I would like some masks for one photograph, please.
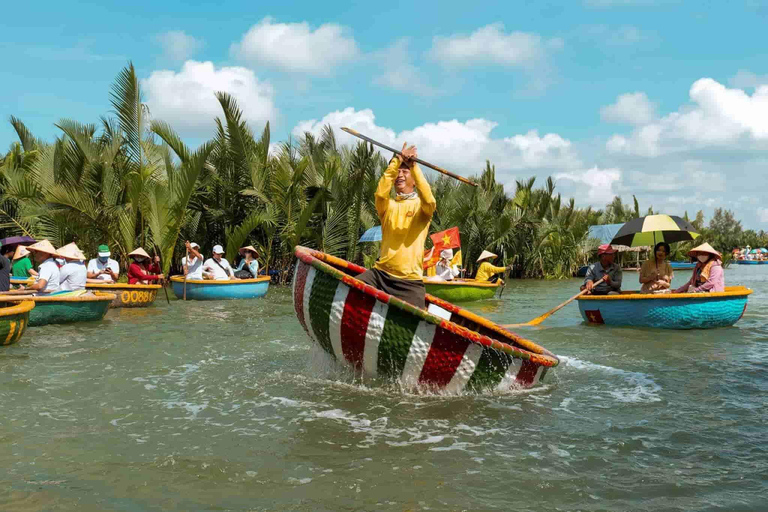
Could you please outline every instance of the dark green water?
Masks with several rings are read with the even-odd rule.
[[[492,395],[443,397],[405,394],[394,388],[370,388],[334,368],[310,343],[294,316],[288,290],[272,288],[265,300],[206,303],[157,300],[152,309],[111,311],[102,323],[29,329],[20,344],[0,349],[0,511],[384,510],[757,511],[768,509],[768,305],[768,267],[735,267],[725,272],[728,284],[744,284],[754,289],[746,316],[733,328],[705,331],[661,331],[585,326],[573,304],[537,328],[523,329],[524,333],[562,357],[543,385],[531,391]],[[470,309],[501,322],[527,321],[575,293],[577,280],[565,282],[514,282],[507,286],[503,299],[474,304]],[[676,284],[690,274],[680,272]]]

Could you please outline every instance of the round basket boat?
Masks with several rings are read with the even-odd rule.
[[[697,263],[685,262],[670,262],[670,267],[674,270],[691,270],[695,268],[696,264]]]
[[[762,263],[756,260],[736,260],[735,263],[741,265],[757,265]]]
[[[0,344],[4,345],[10,345],[18,342],[23,335],[29,323],[30,312],[35,306],[34,301],[25,301],[6,307],[0,307]]]
[[[116,308],[124,308],[147,307],[153,304],[156,298],[158,291],[163,287],[160,285],[146,285],[136,284],[132,285],[124,283],[96,284],[87,283],[86,290],[99,291],[115,294],[115,298],[109,307]]]
[[[471,279],[455,279],[451,281],[435,281],[424,278],[424,282],[427,293],[444,300],[451,302],[468,302],[492,298],[501,284],[500,280],[494,283],[490,282],[478,281]]]
[[[240,299],[250,299],[262,297],[267,293],[271,279],[268,275],[252,279],[218,280],[195,280],[187,279],[186,284],[186,298],[193,300],[217,300]],[[177,298],[182,299],[184,295],[184,276],[173,276],[171,280],[173,291]]]
[[[10,280],[10,284],[15,285],[25,285],[25,286],[34,284],[36,278],[32,277],[25,278],[15,277],[11,277]]]
[[[33,302],[36,306],[29,312],[29,326],[33,327],[54,324],[59,324],[90,321],[97,321],[103,319],[107,312],[111,303],[115,298],[115,294],[96,291],[94,292],[71,297],[54,295],[47,296],[25,295],[0,295],[0,302]]]
[[[558,365],[559,359],[546,349],[481,317],[431,295],[427,295],[428,309],[423,310],[363,283],[352,277],[366,271],[361,267],[321,252],[298,246],[295,252],[297,259],[293,284],[293,303],[298,320],[311,339],[342,364],[350,366],[365,377],[384,377],[398,381],[403,387],[452,392],[530,387],[543,379],[548,369]]]
[[[583,296],[578,299],[580,311],[584,320],[589,323],[622,326],[649,327],[671,329],[703,329],[732,326],[742,317],[747,307],[748,297],[753,291],[743,286],[725,287],[725,292],[686,294],[642,294],[638,292],[623,292],[619,295]]]

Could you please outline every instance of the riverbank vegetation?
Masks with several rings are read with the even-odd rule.
[[[140,84],[132,64],[118,74],[110,92],[112,111],[93,125],[67,119],[55,123],[61,134],[52,142],[37,139],[19,118],[9,118],[18,137],[0,161],[0,236],[27,235],[51,240],[57,247],[74,240],[90,256],[101,242],[109,244],[119,259],[138,246],[161,256],[164,272],[179,264],[185,239],[198,242],[207,255],[216,243],[225,245],[228,258],[233,259],[239,247],[251,244],[259,250],[262,266],[286,273],[293,261],[293,247],[301,244],[360,263],[371,263],[376,257],[377,244],[357,244],[362,232],[378,223],[372,194],[389,158],[363,142],[350,147],[339,145],[330,126],[318,136],[306,132],[301,139],[272,145],[269,123],[257,134],[246,124],[236,100],[224,92],[215,95],[222,109],[211,139],[192,150],[169,124],[153,119],[142,100]],[[637,201],[629,208],[618,197],[603,209],[577,208],[573,198],[565,199],[557,191],[552,177],[541,183],[533,178],[517,181],[513,191],[505,191],[491,162],[479,163],[476,189],[441,176],[431,183],[439,206],[431,227],[432,232],[459,226],[465,265],[472,274],[473,262],[484,248],[499,254],[505,264],[514,264],[516,277],[568,277],[591,257],[598,242],[588,239],[589,225],[622,222],[641,215]],[[701,211],[692,222],[703,231],[703,238],[723,251],[748,243],[754,247],[768,246],[767,234],[744,231],[729,211],[718,210],[706,227]]]

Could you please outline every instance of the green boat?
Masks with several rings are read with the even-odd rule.
[[[29,326],[35,327],[47,325],[91,321],[97,321],[103,319],[116,295],[111,293],[95,292],[74,296],[53,296],[19,295],[15,296],[9,295],[0,296],[0,302],[31,302],[35,304],[29,315]]]
[[[493,282],[477,281],[473,279],[455,279],[451,281],[437,281],[428,279],[424,279],[425,288],[427,293],[434,296],[449,302],[468,302],[492,298],[501,285],[501,281]]]
[[[25,301],[21,303],[13,305],[6,305],[6,307],[0,307],[0,345],[10,345],[18,342],[23,335],[29,323],[30,312],[35,306],[34,301]]]

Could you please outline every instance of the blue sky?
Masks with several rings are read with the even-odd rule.
[[[674,214],[724,206],[734,210],[748,228],[768,229],[768,172],[768,49],[758,42],[768,25],[768,3],[754,0],[743,3],[586,0],[560,3],[464,2],[372,3],[288,2],[228,2],[225,8],[209,2],[191,6],[181,2],[87,3],[39,2],[29,6],[13,5],[0,23],[0,48],[4,63],[0,73],[0,115],[20,117],[36,135],[50,140],[58,134],[54,122],[65,117],[93,123],[109,111],[109,88],[116,74],[130,60],[136,65],[152,115],[168,121],[193,145],[210,136],[213,116],[217,114],[213,90],[226,90],[238,97],[254,130],[270,119],[274,142],[324,125],[350,125],[392,144],[407,139],[420,145],[422,157],[466,175],[479,171],[487,157],[496,165],[498,178],[512,188],[516,178],[556,176],[560,193],[576,197],[578,204],[602,207],[616,193],[629,200],[635,193],[643,206]],[[16,138],[8,122],[0,123],[0,149]]]

